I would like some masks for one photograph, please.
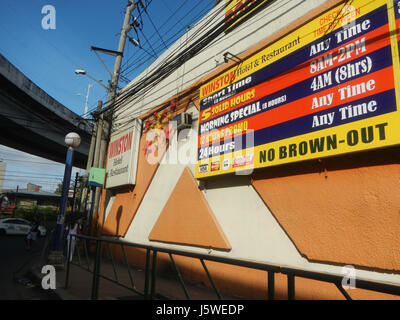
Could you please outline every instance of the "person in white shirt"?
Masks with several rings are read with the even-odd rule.
[[[32,245],[34,241],[36,241],[39,230],[38,231],[39,224],[37,220],[35,219],[31,228],[29,232],[26,237],[26,250],[31,250]]]
[[[70,258],[70,261],[72,261],[74,250],[75,249],[76,237],[71,237],[71,235],[75,235],[78,234],[78,227],[79,229],[78,223],[76,223],[70,225],[67,236],[67,259]],[[71,248],[71,253],[69,256],[69,248]],[[70,243],[71,241],[71,245]]]

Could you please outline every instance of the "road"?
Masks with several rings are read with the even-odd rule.
[[[9,235],[5,236],[0,236],[0,300],[49,300],[49,298],[45,291],[38,287],[28,288],[14,280],[14,275],[17,279],[26,278],[24,274],[35,261],[40,257],[42,248],[44,243],[44,238],[39,237],[31,251],[26,251],[25,247],[24,236],[14,236]]]

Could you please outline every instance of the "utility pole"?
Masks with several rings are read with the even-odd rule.
[[[86,172],[84,178],[85,184],[88,180],[89,174],[89,172],[92,166],[94,166],[93,160],[96,147],[96,138],[98,134],[99,121],[96,121],[93,128],[92,133],[91,141],[88,158],[86,169]],[[87,207],[86,198],[87,198],[88,188],[85,186],[82,192],[81,201],[80,211],[81,213],[85,211],[86,211]],[[101,112],[102,102],[98,101],[97,108],[97,112]]]
[[[124,20],[122,28],[117,52],[119,53],[115,59],[114,67],[107,100],[108,104],[113,104],[115,100],[116,93],[120,72],[121,65],[126,41],[127,37],[127,33],[131,30],[130,19],[132,13],[136,6],[133,0],[128,0],[128,4],[126,8]],[[99,168],[105,168],[105,162],[110,132],[110,128],[112,120],[112,110],[111,110],[104,114],[104,119],[102,127],[102,133],[103,133],[100,146],[100,155],[98,165]],[[95,215],[96,227],[97,225],[99,204],[100,200],[101,192],[101,188],[96,188],[95,201]]]
[[[95,144],[95,149],[92,156],[93,158],[93,168],[100,168],[99,163],[100,154],[101,146],[102,139],[104,138],[103,127],[104,122],[103,119],[103,114],[101,114],[97,120]],[[90,190],[90,196],[91,202],[89,214],[88,219],[88,226],[87,230],[91,233],[92,228],[93,216],[93,212],[96,212],[95,209],[97,210],[96,202],[96,196],[101,193],[101,187],[93,187],[88,190]],[[102,103],[101,101],[98,102],[97,110],[101,112]]]
[[[136,5],[133,0],[128,0],[128,5],[126,9],[123,25],[121,32],[118,48],[120,55],[116,56],[112,77],[109,90],[108,99],[109,102],[112,103],[115,97],[119,78],[121,65],[126,41],[127,37],[127,33],[131,30],[130,19],[131,15],[133,11],[136,7]]]

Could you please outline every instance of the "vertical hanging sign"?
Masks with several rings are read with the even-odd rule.
[[[111,188],[126,185],[134,185],[136,181],[137,162],[139,149],[139,144],[141,124],[138,122],[141,120],[135,120],[132,124],[132,128],[112,135],[110,139],[107,158],[106,179],[106,188]]]

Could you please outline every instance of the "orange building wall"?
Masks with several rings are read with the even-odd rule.
[[[400,185],[400,166],[398,162],[398,150],[393,149],[332,158],[293,165],[256,172],[253,176],[252,184],[302,255],[311,261],[327,262],[333,264],[349,264],[371,270],[400,271],[400,215],[399,211],[400,205],[399,189]]]
[[[169,199],[163,209],[148,238],[149,240],[169,243],[182,244],[229,251],[231,247],[224,234],[218,222],[214,216],[204,196],[199,189],[189,169],[185,168],[180,178]]]

